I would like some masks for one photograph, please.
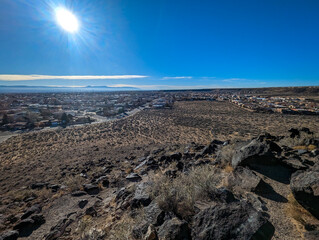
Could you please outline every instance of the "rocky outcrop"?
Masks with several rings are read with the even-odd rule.
[[[94,180],[93,182],[97,184],[101,183],[103,186],[104,187],[109,187],[109,181],[107,176],[100,176],[100,177]]]
[[[297,158],[292,157],[290,158],[284,159],[283,158],[282,163],[293,171],[301,170],[305,170],[309,167],[308,166],[304,164],[301,160]]]
[[[165,212],[160,208],[158,204],[154,201],[148,207],[144,208],[145,214],[145,220],[150,223],[154,225],[155,226],[159,226],[162,224],[163,224],[165,216]]]
[[[87,205],[88,201],[87,199],[83,199],[78,202],[78,206],[82,209]]]
[[[72,192],[71,195],[71,196],[76,197],[78,197],[86,195],[87,193],[83,191],[74,191],[76,192]]]
[[[125,178],[129,181],[132,182],[137,182],[142,180],[142,178],[136,173],[132,173],[130,174]]]
[[[277,163],[276,155],[281,152],[281,148],[274,142],[266,140],[265,141],[263,136],[256,139],[254,139],[247,144],[236,150],[231,162],[232,166],[235,168],[238,166],[250,166],[256,164],[265,164],[269,165],[272,164]]]
[[[258,239],[265,240],[271,239],[274,233],[274,228],[263,215],[246,202],[234,201],[230,203],[223,203],[215,204],[204,209],[194,216],[192,226],[192,238],[198,240],[221,239]]]
[[[84,184],[83,187],[85,192],[89,194],[90,195],[97,195],[100,191],[99,187],[97,185],[91,184]]]
[[[171,219],[166,221],[159,227],[158,231],[158,235],[159,239],[168,240],[190,240],[191,238],[190,230],[186,221],[181,220],[175,217]]]
[[[136,187],[135,193],[133,198],[131,201],[131,209],[136,208],[140,206],[147,206],[151,203],[150,192],[150,188],[152,184],[151,182],[145,182],[138,184]]]
[[[151,225],[155,227],[161,226],[164,223],[167,213],[164,212],[154,200],[150,205],[144,208],[144,218],[141,223],[133,228],[132,235],[137,239],[143,238],[144,233],[145,235],[147,231],[149,226]]]
[[[155,225],[150,225],[148,228],[146,233],[144,237],[144,240],[158,240],[157,232],[155,227],[153,226]]]
[[[291,181],[290,186],[292,191],[295,198],[300,204],[317,218],[319,219],[319,171],[316,171],[316,165],[312,170],[306,171],[298,171],[293,174],[291,178]]]
[[[75,220],[71,218],[63,218],[65,219],[61,219],[55,226],[51,228],[49,233],[45,236],[45,240],[55,240],[62,236],[65,231],[65,229]]]
[[[39,214],[35,214],[37,215],[32,215],[30,218],[24,219],[18,222],[13,228],[13,229],[18,231],[20,237],[23,237],[31,235],[32,232],[43,224],[45,223],[45,219],[43,215]]]
[[[231,188],[240,188],[250,192],[252,192],[256,191],[262,180],[255,173],[250,170],[246,168],[238,166],[235,170],[235,171],[230,174],[227,179],[228,186]]]
[[[15,230],[11,231],[8,231],[0,234],[0,240],[14,240],[18,239],[19,235],[19,232]]]
[[[83,190],[64,194],[71,201],[73,218],[67,216],[63,218],[60,214],[53,219],[57,222],[47,221],[49,226],[44,226],[45,230],[52,228],[44,238],[50,240],[72,236],[77,233],[73,230],[81,223],[81,219],[93,219],[94,224],[104,218],[111,217],[106,232],[110,234],[117,223],[132,217],[127,224],[137,224],[129,228],[127,235],[133,239],[155,240],[170,239],[259,239],[265,240],[271,239],[274,233],[274,227],[270,222],[269,214],[276,212],[268,200],[274,201],[279,207],[288,202],[286,193],[290,193],[287,185],[277,187],[275,179],[280,182],[272,173],[285,177],[290,184],[292,192],[299,203],[318,218],[319,214],[319,167],[316,149],[303,146],[302,152],[296,148],[278,145],[281,138],[265,134],[246,142],[226,142],[215,140],[206,145],[192,143],[186,146],[176,145],[143,154],[141,158],[134,156],[126,157],[123,164],[118,159],[119,169],[112,169],[117,166],[104,166],[105,162],[101,161],[97,170],[93,173],[81,167],[77,168],[75,177],[81,172],[84,178],[80,178],[83,188],[75,188]],[[30,200],[22,202],[24,211],[20,214],[14,214],[15,220],[8,222],[5,217],[3,221],[10,226],[2,229],[14,229],[14,231],[2,233],[0,240],[7,239],[14,239],[18,236],[26,237],[38,235],[41,231],[33,231],[45,222],[39,205],[40,197],[35,197]],[[62,185],[53,185],[39,182],[32,187],[35,193],[44,187],[58,192]],[[316,239],[317,233],[315,228],[308,232],[309,239]],[[155,178],[162,175],[166,188],[158,188],[157,184],[161,184],[160,180]],[[224,149],[226,153],[222,161],[217,161],[219,155]],[[153,194],[152,189],[157,189],[160,195]],[[174,196],[165,198],[165,194],[170,193]],[[93,200],[100,203],[92,205]],[[279,222],[275,216],[275,223]],[[45,216],[48,212],[45,207]],[[109,175],[111,167],[113,172]],[[45,202],[40,202],[44,207]],[[187,177],[192,178],[189,182]]]
[[[27,210],[21,217],[22,220],[27,218],[33,214],[36,213],[40,213],[41,211],[41,206],[39,204],[35,204],[37,205],[34,205]]]

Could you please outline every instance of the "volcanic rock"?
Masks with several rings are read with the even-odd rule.
[[[193,217],[192,232],[193,239],[203,240],[216,239],[229,239],[227,240],[236,239],[271,239],[274,233],[274,228],[263,215],[245,202],[235,201],[230,203],[219,203],[215,205],[207,207]]]
[[[11,231],[8,231],[0,234],[0,240],[16,240],[18,238],[19,234],[19,232],[15,230]]]
[[[143,179],[136,173],[133,173],[129,174],[126,178],[128,181],[135,182],[141,181]]]
[[[159,239],[172,240],[190,240],[191,238],[190,230],[188,227],[188,223],[175,217],[166,221],[159,227],[158,231],[158,235]]]
[[[270,165],[268,164],[278,163],[278,161],[275,157],[275,153],[279,153],[280,149],[280,148],[277,144],[273,142],[261,141],[257,139],[254,139],[246,145],[237,150],[232,158],[232,165],[235,169],[238,166],[249,166],[252,164],[265,164]]]
[[[317,218],[319,219],[319,172],[317,171],[313,171],[309,170],[311,171],[298,171],[293,174],[291,178],[291,181],[290,186],[292,191],[295,198],[300,204]]]
[[[85,192],[86,192],[90,195],[97,195],[99,192],[100,191],[97,185],[91,184],[84,184],[83,187]]]

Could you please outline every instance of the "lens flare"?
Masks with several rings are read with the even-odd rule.
[[[56,16],[56,20],[59,25],[66,31],[72,33],[74,33],[78,31],[79,27],[79,22],[76,16],[70,11],[64,8],[57,8],[55,11]]]

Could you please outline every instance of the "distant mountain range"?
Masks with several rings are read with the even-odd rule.
[[[119,87],[99,86],[86,86],[80,87],[58,86],[36,86],[18,85],[14,85],[10,86],[6,85],[0,85],[0,93],[34,93],[55,92],[94,92],[115,91],[133,91],[140,90],[140,89],[132,87]]]

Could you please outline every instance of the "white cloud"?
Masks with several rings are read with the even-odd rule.
[[[200,85],[188,86],[170,85],[143,85],[125,84],[115,84],[111,85],[107,85],[110,87],[131,87],[138,88],[142,90],[175,90],[194,89],[202,89],[221,88],[228,88],[228,87],[217,85]]]
[[[161,78],[164,80],[173,79],[191,79],[194,77],[190,76],[178,76],[174,77],[165,77]]]
[[[222,80],[224,82],[229,82],[240,81],[244,81],[248,79],[240,78],[231,78]]]
[[[58,76],[52,75],[38,75],[34,74],[30,75],[24,75],[4,74],[0,74],[0,81],[16,81],[35,80],[39,80],[58,79],[79,80],[83,80],[104,79],[128,79],[145,78],[149,76],[139,75],[67,75],[63,76],[63,75]]]

